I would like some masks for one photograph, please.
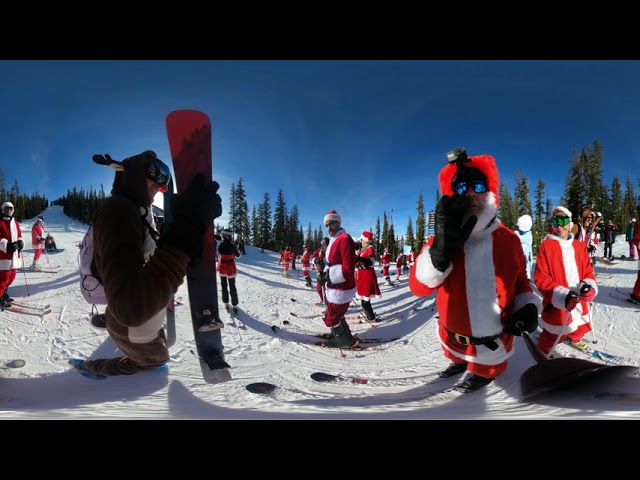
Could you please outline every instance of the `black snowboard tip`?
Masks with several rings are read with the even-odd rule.
[[[26,365],[26,361],[22,359],[14,359],[6,364],[7,367],[12,368],[21,368],[25,366]]]
[[[311,374],[311,378],[316,381],[323,382],[331,382],[336,381],[338,377],[337,376],[321,372],[315,372]]]
[[[266,395],[271,393],[278,387],[275,385],[263,382],[256,382],[258,383],[253,383],[246,386],[246,388],[249,392],[259,394],[264,394]]]

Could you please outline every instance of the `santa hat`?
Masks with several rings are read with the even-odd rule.
[[[636,219],[635,218],[631,218],[631,222],[636,222]]]
[[[42,217],[40,216],[38,216],[36,222],[37,223],[44,223],[44,221]]]
[[[371,242],[373,238],[373,236],[372,232],[366,231],[364,231],[361,236],[360,240],[366,240],[367,242]]]
[[[517,225],[518,229],[522,232],[528,232],[531,230],[532,226],[532,219],[530,215],[526,214],[518,218]]]
[[[499,207],[498,187],[499,189],[499,176],[494,157],[487,155],[479,155],[475,156],[469,156],[467,161],[462,164],[449,163],[440,170],[439,177],[440,189],[443,195],[454,195],[451,185],[455,177],[457,181],[486,180],[489,191],[493,193],[495,197],[495,207]]]
[[[331,210],[331,211],[327,213],[324,217],[324,222],[325,226],[329,221],[336,221],[341,224],[341,218],[336,211],[337,210]]]

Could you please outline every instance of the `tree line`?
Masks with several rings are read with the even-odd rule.
[[[298,204],[288,207],[282,188],[277,191],[273,210],[270,193],[264,192],[262,203],[248,207],[243,177],[232,184],[230,190],[228,225],[215,224],[215,231],[219,234],[225,227],[232,230],[247,244],[264,250],[277,251],[289,244],[295,252],[301,253],[306,242],[313,249],[320,246],[326,234],[323,225],[300,225]],[[606,220],[612,219],[620,227],[619,234],[623,231],[630,217],[639,217],[640,202],[629,173],[623,187],[620,178],[614,177],[610,185],[604,185],[603,178],[604,149],[597,139],[591,144],[579,151],[575,150],[570,153],[569,163],[563,195],[558,203],[566,207],[571,211],[575,221],[585,207],[600,212]],[[526,214],[531,214],[533,221],[532,233],[535,253],[541,240],[549,231],[549,216],[555,204],[549,200],[544,180],[538,180],[531,200],[529,181],[525,174],[517,170],[513,196],[505,182],[499,184],[500,203],[498,216],[505,225],[515,229],[519,216]],[[412,215],[408,217],[404,233],[397,235],[393,219],[393,210],[384,212],[376,218],[374,230],[374,245],[379,256],[387,246],[394,257],[408,244],[417,254],[428,235],[428,220],[441,196],[440,192],[436,191],[432,210],[426,211],[422,190],[417,197],[415,224]],[[106,196],[102,184],[98,190],[68,189],[66,194],[51,203],[63,206],[64,214],[85,224],[91,224],[95,212]],[[14,204],[16,219],[33,218],[48,206],[48,199],[37,193],[29,195],[21,192],[16,179],[11,189],[7,189],[4,172],[0,168],[0,197],[3,202],[9,200]],[[156,215],[162,215],[162,210],[154,208]],[[607,222],[599,222],[599,228],[604,228]]]

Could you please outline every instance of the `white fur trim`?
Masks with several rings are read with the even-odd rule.
[[[452,262],[444,272],[442,272],[437,269],[433,265],[430,255],[430,247],[425,247],[421,255],[419,255],[415,264],[416,278],[418,280],[429,288],[434,288],[442,284],[449,275],[453,269]]]

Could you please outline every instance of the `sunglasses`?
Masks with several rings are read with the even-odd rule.
[[[171,174],[168,166],[159,159],[150,159],[145,166],[145,177],[159,186],[159,191],[165,193],[168,189],[168,184],[171,178]]]
[[[571,221],[570,217],[566,216],[553,216],[551,219],[551,225],[555,228],[559,226],[567,226]]]
[[[488,190],[487,183],[481,180],[468,181],[470,182],[464,181],[454,182],[452,185],[452,189],[456,194],[461,195],[465,194],[469,188],[473,188],[474,193],[486,193]]]
[[[338,222],[337,220],[331,220],[333,221],[329,221],[325,223],[325,227],[327,228],[331,225],[335,223],[339,223]]]

